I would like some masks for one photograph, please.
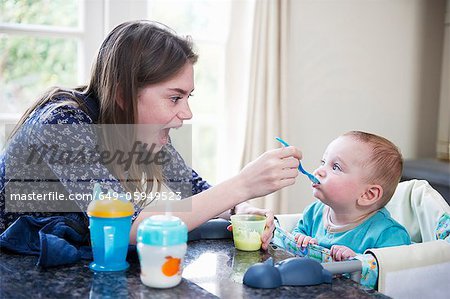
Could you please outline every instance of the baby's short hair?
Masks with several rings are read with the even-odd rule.
[[[363,167],[366,167],[371,170],[371,174],[366,178],[369,183],[380,185],[383,189],[383,194],[381,202],[381,208],[388,203],[395,191],[401,178],[403,166],[403,160],[402,155],[398,147],[390,141],[383,137],[374,134],[358,131],[351,131],[344,134],[343,136],[349,136],[358,141],[365,143],[371,147],[372,151],[371,158]]]

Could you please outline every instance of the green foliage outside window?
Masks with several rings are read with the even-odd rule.
[[[0,23],[10,23],[33,24],[58,26],[69,27],[77,27],[79,18],[78,13],[79,5],[81,1],[73,0],[0,0]]]
[[[12,35],[0,32],[0,83],[2,87],[0,91],[0,101],[3,113],[21,113],[48,88],[55,85],[75,85],[77,81],[77,40],[51,37],[38,37],[16,34]],[[51,0],[30,1],[22,0],[1,0],[0,5],[0,22],[5,23],[31,24],[73,27],[78,25],[78,7],[79,1]]]

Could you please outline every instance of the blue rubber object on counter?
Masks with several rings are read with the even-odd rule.
[[[201,225],[195,229],[189,232],[188,237],[188,241],[206,240],[223,239],[232,239],[232,232],[228,231],[227,228],[230,224],[230,222],[226,220],[218,218],[220,219],[213,219],[206,222]]]
[[[248,286],[255,288],[262,288],[266,289],[275,288],[282,286],[302,286],[315,285],[323,283],[331,283],[332,279],[332,274],[327,270],[318,262],[309,258],[298,257],[294,257],[281,261],[274,265],[269,262],[255,264],[248,269],[244,275],[243,279],[243,283]]]

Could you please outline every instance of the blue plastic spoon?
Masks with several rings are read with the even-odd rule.
[[[320,181],[313,175],[305,170],[302,166],[301,161],[300,162],[298,168],[299,171],[307,176],[312,182],[316,184],[320,184]],[[276,140],[283,144],[285,147],[289,146],[289,144],[285,141],[282,139],[278,137],[276,137]]]

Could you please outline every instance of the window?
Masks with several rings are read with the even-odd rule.
[[[195,67],[195,90],[190,102],[194,115],[192,122],[192,167],[211,183],[216,183],[218,167],[218,135],[220,131],[224,99],[225,56],[231,1],[227,0],[41,0],[30,1],[24,0],[1,0],[0,5],[0,90],[0,144],[2,148],[5,138],[4,124],[15,123],[29,105],[33,102],[47,89],[53,86],[61,86],[72,87],[86,83],[94,56],[105,35],[118,24],[127,20],[146,18],[164,23],[180,34],[191,35],[200,58]]]
[[[72,87],[85,82],[93,54],[101,39],[102,30],[89,29],[89,35],[85,28],[94,27],[86,12],[93,13],[98,12],[101,7],[101,1],[59,0],[38,0],[34,1],[18,0],[2,0],[0,4],[0,73],[0,108],[0,143],[3,147],[5,139],[5,124],[14,124],[28,107],[46,90],[53,86],[63,86]],[[94,48],[91,41],[97,41]]]
[[[199,55],[199,59],[195,67],[195,87],[194,96],[190,100],[190,105],[194,115],[192,122],[192,167],[211,183],[216,183],[218,160],[218,136],[222,123],[222,116],[224,101],[224,84],[226,44],[228,36],[230,1],[220,0],[148,0],[148,16],[150,20],[158,21],[174,29],[178,34],[191,36],[194,42],[196,51]]]

